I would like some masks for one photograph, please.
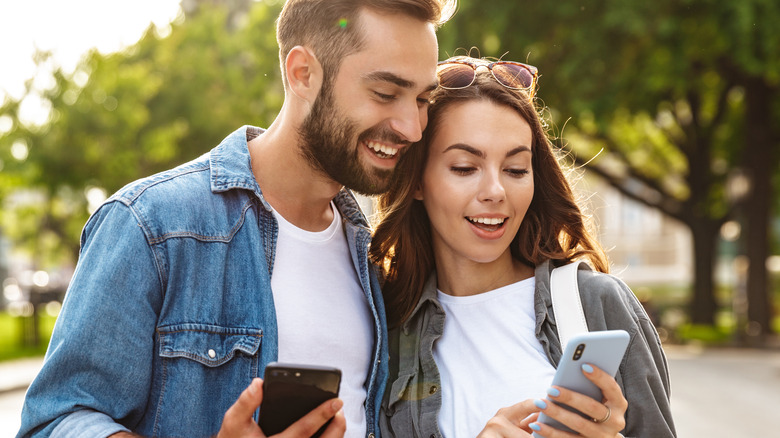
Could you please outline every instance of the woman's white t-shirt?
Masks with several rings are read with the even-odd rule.
[[[442,407],[438,419],[440,429],[445,437],[476,437],[500,408],[510,406],[530,398],[544,398],[556,370],[549,362],[535,333],[536,322],[534,304],[535,278],[531,278],[498,289],[472,296],[450,296],[438,290],[438,298],[446,314],[443,335],[434,345],[433,354],[441,376]]]

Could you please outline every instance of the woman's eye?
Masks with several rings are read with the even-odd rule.
[[[510,176],[514,177],[519,178],[526,175],[530,173],[527,169],[507,169],[506,171]]]
[[[453,173],[460,175],[467,175],[473,173],[476,169],[473,167],[465,167],[453,166],[450,168]]]

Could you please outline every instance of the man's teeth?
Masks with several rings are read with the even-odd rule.
[[[367,142],[367,146],[379,154],[383,154],[386,158],[395,156],[398,152],[398,149],[389,147],[380,143],[374,142]]]
[[[469,217],[468,220],[472,222],[477,223],[488,225],[498,225],[503,224],[506,218],[475,218]]]

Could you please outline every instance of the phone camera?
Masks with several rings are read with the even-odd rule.
[[[579,344],[576,348],[574,353],[573,356],[573,360],[575,360],[575,361],[580,359],[583,353],[585,348],[585,344]]]

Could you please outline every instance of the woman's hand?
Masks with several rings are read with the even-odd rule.
[[[533,422],[537,420],[539,408],[535,406],[534,401],[529,399],[511,406],[500,409],[493,418],[490,419],[485,427],[477,438],[514,437],[525,438],[530,437],[532,431],[529,426]]]
[[[582,436],[590,438],[613,438],[620,437],[620,432],[625,426],[625,414],[628,404],[614,378],[596,367],[587,364],[582,367],[584,375],[602,390],[603,400],[599,402],[587,396],[557,386],[550,388],[548,400],[536,400],[535,404],[548,416],[576,431]],[[576,435],[556,429],[551,426],[535,422],[530,424],[530,428],[546,438],[570,438]],[[591,418],[584,418],[580,415],[555,404],[552,400],[574,408]]]

